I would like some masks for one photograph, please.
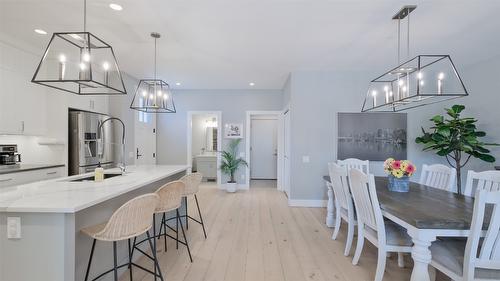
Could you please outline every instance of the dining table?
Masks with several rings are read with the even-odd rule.
[[[474,205],[474,198],[412,182],[410,182],[410,187],[409,192],[394,192],[388,190],[388,177],[375,177],[375,181],[379,203],[384,217],[396,223],[406,229],[413,242],[411,256],[414,262],[410,281],[430,281],[428,267],[432,257],[430,249],[431,244],[439,237],[468,237],[470,230]],[[330,176],[324,176],[323,178],[329,189],[331,188],[330,180]],[[489,221],[492,212],[488,209],[485,214],[485,221]],[[334,198],[329,195],[329,203],[334,204]]]

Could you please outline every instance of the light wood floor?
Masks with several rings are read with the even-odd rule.
[[[376,266],[376,248],[367,241],[358,266],[351,265],[355,242],[350,257],[343,256],[346,226],[342,226],[343,230],[336,241],[331,240],[332,230],[324,225],[326,209],[322,208],[291,208],[287,206],[287,200],[285,195],[273,188],[265,187],[251,187],[249,191],[240,191],[231,195],[211,184],[206,184],[201,187],[198,195],[207,230],[208,239],[204,239],[201,226],[191,222],[187,233],[194,261],[190,264],[185,247],[180,246],[179,250],[175,250],[175,241],[168,241],[167,252],[163,252],[163,243],[159,243],[158,253],[163,274],[168,281],[262,281],[285,280],[289,281],[310,280],[354,280],[358,281],[373,280]],[[402,269],[397,266],[396,255],[392,256],[387,263],[384,280],[408,280],[411,273],[411,257],[406,257],[407,267]],[[152,276],[134,269],[134,280],[153,280]],[[189,204],[190,214],[196,214],[194,201]],[[142,259],[140,263],[149,265],[151,261]],[[128,272],[122,276],[121,280],[128,280]],[[448,280],[439,275],[437,280]]]

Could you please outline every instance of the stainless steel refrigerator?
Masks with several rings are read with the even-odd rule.
[[[97,167],[99,162],[104,169],[116,167],[117,160],[115,156],[116,154],[114,150],[115,136],[113,128],[113,122],[105,122],[100,133],[98,131],[100,124],[110,116],[96,113],[81,111],[69,111],[69,125],[68,170],[68,174],[73,175],[91,172]]]

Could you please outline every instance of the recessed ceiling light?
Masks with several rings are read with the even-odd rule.
[[[108,5],[110,6],[109,7],[114,10],[119,11],[121,11],[123,8],[121,5],[113,3],[112,3]]]
[[[44,35],[48,34],[47,33],[47,32],[41,29],[35,29],[34,31],[39,34]]]
[[[255,83],[254,82],[250,82],[249,85],[250,86],[255,86]]]
[[[179,82],[174,83],[177,85],[175,86],[180,86],[182,84]]]

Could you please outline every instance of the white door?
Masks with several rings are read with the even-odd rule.
[[[290,183],[291,185],[290,176],[290,172],[291,168],[290,161],[290,147],[291,143],[290,138],[291,137],[290,132],[290,114],[289,110],[284,113],[284,147],[283,151],[284,153],[283,162],[284,160],[283,167],[284,165],[283,172],[283,177],[284,187],[283,189],[287,195],[288,196],[290,196]]]
[[[256,118],[251,120],[251,138],[250,177],[252,179],[277,179],[277,127],[278,123],[276,118],[272,119],[268,118]]]
[[[146,113],[138,111],[136,114],[135,123],[135,165],[141,165],[156,164],[156,114],[152,113]]]

